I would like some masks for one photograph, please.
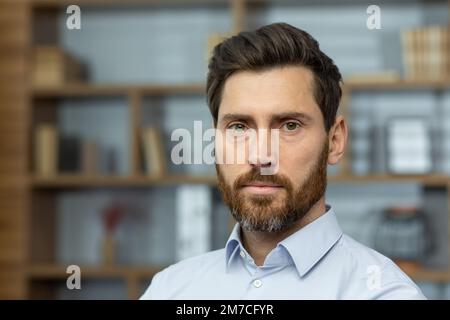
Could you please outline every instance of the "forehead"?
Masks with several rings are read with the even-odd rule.
[[[245,114],[255,117],[261,117],[270,116],[285,112],[302,112],[307,114],[314,118],[321,116],[320,110],[314,99],[313,88],[314,81],[312,72],[307,68],[300,66],[289,66],[285,67],[279,67],[259,72],[251,71],[241,71],[234,74],[228,78],[224,86],[219,113],[219,121],[222,114],[234,113]]]

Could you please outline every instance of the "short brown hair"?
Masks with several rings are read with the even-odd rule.
[[[207,102],[216,126],[223,88],[226,80],[234,73],[240,71],[262,71],[277,67],[293,65],[301,65],[311,70],[314,76],[314,97],[322,112],[326,131],[328,132],[335,120],[342,93],[340,85],[343,79],[333,60],[320,50],[318,42],[308,33],[285,23],[274,23],[260,28],[251,32],[242,32],[225,40],[214,48],[208,67],[207,86]]]

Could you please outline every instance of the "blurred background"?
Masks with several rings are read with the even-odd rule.
[[[297,1],[256,0],[160,0],[89,0],[67,1],[48,0],[22,1],[0,0],[0,299],[136,299],[142,294],[156,272],[181,259],[224,246],[233,223],[217,192],[214,166],[210,164],[177,165],[170,161],[172,148],[180,142],[171,138],[172,131],[182,128],[194,134],[194,120],[202,121],[203,130],[210,127],[211,121],[204,94],[207,61],[213,46],[226,37],[242,30],[251,30],[271,22],[287,22],[312,34],[319,42],[323,51],[334,59],[344,76],[344,94],[340,112],[348,118],[352,134],[346,156],[339,166],[329,168],[328,203],[333,205],[344,232],[390,257],[417,282],[429,299],[450,299],[449,233],[450,171],[450,51],[449,22],[450,0],[424,1],[378,1],[375,7],[368,1],[353,0]],[[81,267],[81,290],[69,289],[66,280],[72,274],[65,271],[70,264]],[[195,150],[201,150],[202,143],[192,141]]]

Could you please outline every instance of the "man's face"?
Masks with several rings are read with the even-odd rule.
[[[261,72],[243,71],[232,75],[225,83],[218,115],[217,128],[224,138],[216,141],[216,155],[222,155],[231,150],[244,153],[245,161],[220,164],[216,165],[221,193],[225,203],[229,206],[235,219],[247,230],[271,232],[280,231],[302,218],[324,194],[326,186],[326,171],[328,155],[328,139],[324,126],[323,116],[313,96],[313,75],[310,70],[299,66],[289,66]],[[259,148],[249,148],[249,137],[245,134],[252,131],[256,132],[258,143],[267,141],[267,150],[263,151]],[[270,145],[271,139],[265,135],[278,128],[278,151]],[[261,168],[276,167],[277,171],[272,175],[261,174]],[[232,139],[225,136],[228,131],[236,134]]]

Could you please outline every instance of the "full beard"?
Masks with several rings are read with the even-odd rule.
[[[218,177],[218,186],[224,202],[228,205],[233,216],[243,229],[249,231],[272,232],[279,232],[285,230],[294,223],[301,220],[322,197],[325,193],[327,177],[328,143],[326,143],[321,153],[318,161],[309,173],[304,181],[299,188],[295,190],[289,178],[281,174],[271,175],[261,175],[259,168],[253,167],[251,171],[238,177],[234,182],[232,186],[226,183],[223,175],[218,165],[216,165],[216,169]],[[273,195],[247,195],[241,190],[245,185],[257,181],[271,183],[282,186],[281,192],[285,195],[279,195],[280,191]]]

